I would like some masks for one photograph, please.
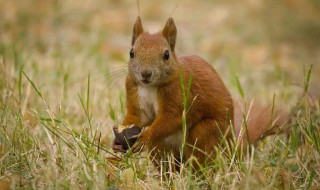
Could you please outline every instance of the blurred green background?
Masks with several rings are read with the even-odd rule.
[[[157,31],[162,28],[167,18],[173,16],[178,28],[177,54],[197,54],[205,58],[218,67],[223,67],[231,62],[237,62],[242,69],[249,67],[256,68],[251,72],[263,72],[265,65],[275,65],[280,68],[281,74],[289,75],[292,83],[299,83],[299,77],[302,73],[303,65],[314,64],[315,77],[313,81],[314,87],[310,90],[319,96],[317,82],[319,78],[320,36],[320,2],[316,0],[252,0],[238,1],[234,0],[198,1],[151,1],[141,0],[140,12],[145,28],[151,31]],[[83,67],[93,67],[97,64],[111,65],[116,64],[125,64],[128,58],[127,53],[130,47],[130,42],[132,26],[138,13],[135,0],[87,0],[81,1],[69,0],[65,1],[53,0],[1,0],[0,23],[0,49],[2,56],[10,54],[13,46],[16,51],[23,51],[31,60],[34,55],[42,57],[55,55],[69,62],[74,62],[76,57],[83,57],[82,62],[77,65]],[[26,64],[26,70],[30,64]]]

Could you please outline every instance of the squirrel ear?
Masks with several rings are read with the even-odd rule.
[[[133,28],[133,33],[131,45],[133,46],[136,40],[141,33],[143,33],[143,29],[141,20],[140,16],[138,16]]]
[[[165,37],[168,42],[170,46],[172,51],[174,51],[176,39],[177,31],[174,21],[172,18],[169,18],[167,21],[165,26],[163,30],[162,31],[163,36]]]

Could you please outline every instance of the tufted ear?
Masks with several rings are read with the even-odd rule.
[[[170,17],[167,21],[165,26],[163,30],[162,31],[163,36],[165,37],[168,42],[170,46],[172,51],[174,51],[176,39],[177,31],[176,26],[173,19],[171,18]]]
[[[143,33],[143,28],[140,16],[138,16],[133,28],[133,33],[131,45],[133,46],[136,40],[141,33]]]

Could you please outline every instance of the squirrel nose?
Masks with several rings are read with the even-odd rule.
[[[142,70],[141,72],[141,76],[146,79],[151,77],[152,73],[152,71],[150,70]]]

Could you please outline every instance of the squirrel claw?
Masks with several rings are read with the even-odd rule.
[[[129,138],[130,139],[134,139],[137,138],[138,140],[141,135],[139,133],[138,135],[134,135]]]
[[[140,140],[139,140],[130,148],[132,149],[130,149],[132,153],[136,153],[140,151],[144,148],[145,144]]]

